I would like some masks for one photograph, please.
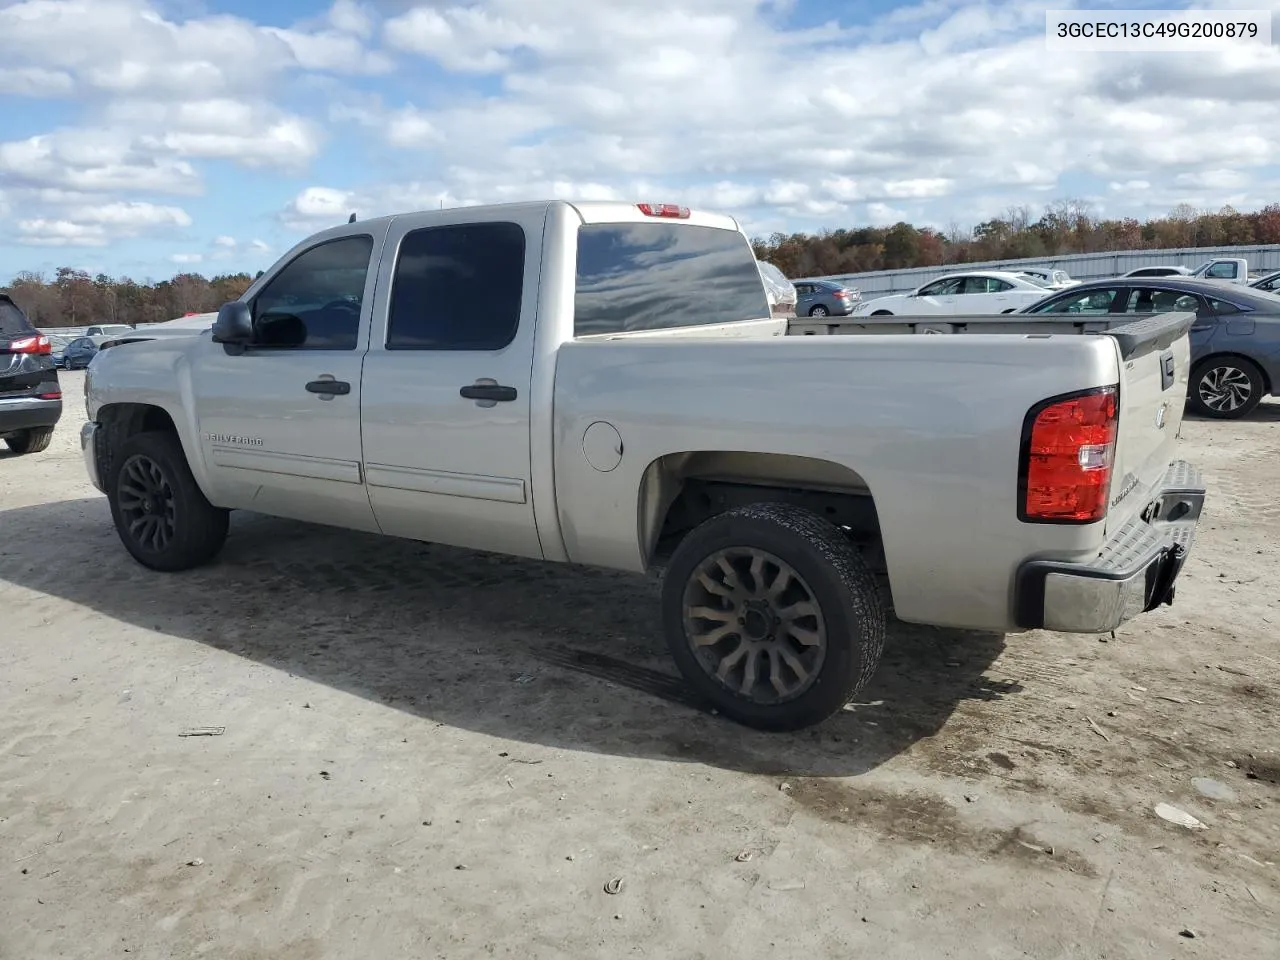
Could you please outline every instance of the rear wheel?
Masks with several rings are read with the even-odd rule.
[[[4,442],[13,453],[21,455],[42,452],[48,448],[54,435],[54,427],[44,427],[27,429],[10,437]]]
[[[203,565],[217,555],[227,536],[229,512],[211,505],[195,481],[176,435],[166,432],[146,432],[128,438],[115,458],[116,468],[107,491],[113,519],[123,545],[138,562],[149,568],[168,572],[184,570]]]
[[[886,620],[875,581],[856,549],[836,527],[810,511],[786,504],[759,503],[728,511],[700,524],[678,547],[665,573],[662,599],[665,634],[673,656],[685,679],[723,714],[740,723],[763,730],[788,731],[816,724],[838,712],[874,674],[883,650]]]
[[[813,306],[809,312],[809,316],[814,317],[825,317],[829,315],[828,309],[823,305],[820,304]]]
[[[1190,380],[1190,398],[1193,409],[1203,416],[1218,419],[1233,419],[1242,417],[1253,411],[1262,400],[1265,387],[1260,370],[1250,361],[1241,357],[1225,356],[1209,358],[1194,367]]]

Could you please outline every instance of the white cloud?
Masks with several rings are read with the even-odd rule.
[[[161,0],[25,0],[0,7],[0,96],[76,96],[84,126],[0,143],[0,182],[16,221],[45,224],[45,238],[116,236],[114,225],[71,217],[74,208],[198,193],[213,161],[250,167],[255,193],[224,199],[250,216],[268,189],[294,196],[278,220],[296,232],[393,211],[540,197],[662,199],[732,212],[749,224],[789,230],[897,221],[972,223],[1024,202],[1034,208],[1058,195],[1096,194],[1100,212],[1142,216],[1165,212],[1169,203],[1264,203],[1280,173],[1280,51],[1273,46],[1202,55],[1045,53],[1042,3],[927,0],[855,26],[843,7],[830,24],[788,28],[789,14],[813,22],[812,4],[744,0],[336,0],[307,20],[267,28],[242,17],[202,14],[179,17]],[[212,229],[190,243],[207,260],[252,249],[212,244]],[[305,176],[310,162],[330,151],[325,178]]]
[[[374,15],[369,8],[352,0],[336,0],[327,14],[328,21],[335,30],[365,39],[372,36],[374,28]]]
[[[68,96],[73,92],[75,84],[73,78],[64,71],[50,70],[39,67],[0,68],[0,94],[36,98],[55,98]]]
[[[23,245],[57,247],[64,246],[97,247],[106,246],[109,241],[108,234],[101,224],[80,224],[65,220],[38,218],[19,220],[16,225],[18,229],[17,241]]]
[[[115,240],[165,232],[191,226],[193,218],[180,207],[157,205],[149,202],[133,201],[92,205],[66,206],[53,216],[18,219],[18,242],[28,245],[102,247]]]
[[[144,191],[177,194],[199,192],[199,175],[189,162],[178,158],[139,151],[129,138],[111,130],[61,131],[0,144],[0,181],[19,186],[77,191]]]
[[[234,237],[224,235],[215,237],[213,243],[214,246],[225,249],[235,249],[238,243]]]
[[[175,253],[170,255],[168,259],[173,263],[183,265],[190,265],[202,263],[204,259],[203,254],[197,253]]]

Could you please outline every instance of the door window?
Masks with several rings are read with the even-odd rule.
[[[966,294],[985,294],[991,291],[993,282],[991,278],[985,277],[975,277],[971,276],[964,279],[964,284],[959,292]]]
[[[1206,277],[1216,279],[1235,279],[1237,276],[1237,264],[1233,262],[1220,262],[1212,265],[1206,272]]]
[[[255,347],[332,350],[354,350],[358,340],[363,296],[373,245],[372,236],[358,235],[325,242],[303,252],[277,273],[255,297],[251,308]]]
[[[386,347],[391,350],[452,350],[497,351],[512,343],[519,324],[525,271],[525,235],[522,227],[512,222],[489,222],[424,228],[407,233],[401,242],[392,287]]]
[[[951,278],[937,281],[920,289],[918,296],[947,296],[959,293],[967,278]]]
[[[1117,288],[1105,288],[1079,292],[1074,292],[1031,307],[1030,313],[1039,314],[1103,315],[1109,312],[1118,292]]]
[[[1174,312],[1194,312],[1201,316],[1211,315],[1204,300],[1198,296],[1181,291],[1146,287],[1139,287],[1129,291],[1125,302],[1123,312],[1140,314]]]

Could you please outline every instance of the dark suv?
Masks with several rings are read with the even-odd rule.
[[[48,447],[62,411],[62,394],[52,356],[50,340],[31,325],[23,311],[7,295],[0,293],[0,437],[15,454],[40,452]]]

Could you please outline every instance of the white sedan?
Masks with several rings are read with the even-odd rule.
[[[890,295],[862,302],[853,312],[853,316],[901,315],[914,316],[945,315],[975,315],[1008,313],[1034,303],[1054,291],[1048,283],[1019,273],[992,271],[951,274],[932,281],[907,294]]]

